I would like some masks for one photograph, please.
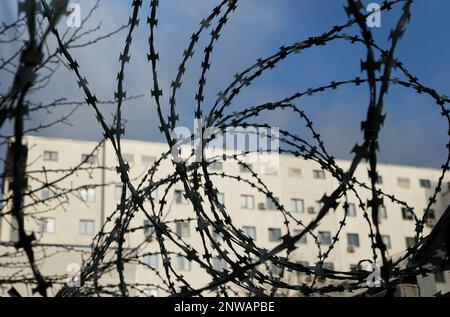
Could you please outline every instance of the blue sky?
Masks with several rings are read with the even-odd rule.
[[[235,74],[253,64],[257,58],[269,56],[280,47],[318,35],[335,25],[345,23],[347,18],[343,8],[346,1],[324,0],[240,0],[236,11],[231,17],[214,52],[206,90],[205,105],[211,104],[216,94],[227,86]],[[435,167],[439,167],[446,156],[445,146],[448,142],[447,124],[439,114],[439,108],[427,97],[393,85],[385,101],[386,122],[380,141],[380,157],[382,162]],[[293,93],[334,81],[345,80],[358,76],[365,77],[360,71],[360,61],[366,53],[363,47],[342,42],[335,42],[324,47],[312,49],[290,57],[272,71],[265,74],[235,100],[232,110],[278,100]],[[412,17],[406,33],[398,48],[397,57],[426,85],[445,95],[450,95],[450,18],[450,0],[416,0],[412,8]],[[298,100],[297,105],[303,108],[314,122],[318,131],[322,134],[328,151],[339,158],[348,158],[353,145],[361,140],[360,122],[364,120],[368,103],[368,86],[348,87],[331,92]],[[161,83],[167,97],[170,85],[190,36],[197,28],[200,21],[220,1],[190,0],[162,0],[160,4],[157,45],[161,58],[159,65]],[[132,60],[126,69],[126,89],[129,95],[146,94],[143,98],[126,104],[125,116],[127,121],[126,137],[132,139],[161,141],[154,105],[148,94],[151,84],[150,65],[146,62],[148,27],[145,23],[149,3],[145,0],[140,25],[132,46]],[[115,37],[87,49],[74,49],[73,52],[98,99],[111,99],[115,90],[115,78],[119,67],[118,58],[125,36],[123,32]],[[84,107],[77,112],[72,119],[73,126],[60,125],[41,131],[41,135],[87,139],[100,139],[101,131],[90,108]],[[199,44],[196,55],[189,65],[182,89],[177,97],[182,124],[191,127],[193,122],[195,88],[199,77],[201,54],[208,38],[204,37]],[[61,67],[48,90],[32,98],[43,101],[65,96],[74,100],[84,99],[72,74]],[[102,26],[105,33],[128,21],[130,1],[109,0],[103,2],[95,17],[103,22]],[[260,119],[302,135],[304,131],[297,120],[288,113],[275,112]],[[399,6],[382,16],[382,27],[372,29],[375,38],[385,47],[390,30],[400,13]],[[16,0],[7,0],[0,3],[2,21],[15,16]],[[61,111],[50,114],[43,113],[28,122],[30,128],[61,116]],[[86,13],[93,1],[81,0],[82,13]],[[0,72],[1,91],[6,87],[7,78]],[[114,111],[104,106],[103,110],[106,116]],[[0,54],[6,57],[7,51],[2,44]],[[359,29],[353,28],[348,33],[358,34]]]

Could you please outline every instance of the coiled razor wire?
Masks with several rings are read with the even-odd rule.
[[[448,264],[448,255],[443,251],[441,256],[417,260],[432,235],[424,236],[424,226],[443,187],[443,181],[449,169],[450,155],[450,142],[447,147],[447,158],[442,165],[442,172],[422,216],[413,206],[380,189],[378,185],[378,138],[386,116],[383,105],[387,93],[391,85],[400,86],[431,98],[450,128],[449,98],[420,82],[396,56],[396,49],[410,21],[413,0],[383,1],[380,10],[388,13],[394,6],[401,6],[401,13],[394,28],[390,32],[389,47],[384,49],[376,43],[366,22],[370,14],[364,14],[361,1],[348,0],[345,9],[348,19],[344,24],[332,26],[328,31],[305,40],[280,47],[273,55],[259,59],[252,65],[236,75],[230,84],[220,91],[213,105],[205,105],[204,98],[209,70],[214,49],[232,15],[238,8],[239,0],[225,0],[212,9],[211,13],[201,21],[198,30],[193,33],[181,59],[175,79],[171,82],[168,104],[164,103],[159,77],[158,62],[165,55],[160,55],[156,46],[159,0],[150,0],[148,10],[148,61],[152,76],[151,101],[155,104],[161,130],[171,151],[180,142],[173,132],[179,120],[179,108],[177,95],[201,37],[210,37],[203,51],[200,76],[195,94],[195,118],[203,121],[202,132],[213,127],[225,133],[228,128],[244,127],[271,128],[268,124],[255,123],[258,116],[278,110],[288,112],[307,128],[313,139],[313,143],[285,129],[279,129],[280,154],[289,154],[315,162],[339,183],[330,195],[324,194],[321,200],[322,206],[311,222],[301,221],[281,204],[270,189],[245,160],[254,151],[245,151],[225,157],[249,171],[245,177],[217,171],[211,168],[212,164],[224,160],[222,156],[194,163],[178,162],[172,159],[170,150],[159,157],[137,183],[129,177],[130,168],[121,151],[121,139],[125,130],[122,116],[123,104],[126,94],[126,67],[130,60],[133,35],[139,25],[143,0],[131,0],[131,14],[124,46],[119,58],[120,65],[115,92],[117,107],[113,124],[109,124],[98,107],[99,103],[79,65],[65,45],[52,21],[53,8],[41,0],[47,18],[51,25],[51,31],[58,42],[59,52],[75,76],[87,102],[93,109],[104,135],[105,141],[110,143],[118,160],[117,172],[121,179],[122,195],[116,210],[112,211],[103,227],[94,239],[90,257],[83,265],[80,275],[81,287],[62,286],[57,296],[130,295],[130,290],[141,294],[145,288],[152,287],[174,296],[232,296],[245,294],[253,296],[272,296],[276,294],[302,294],[308,296],[367,290],[367,281],[372,272],[362,268],[363,262],[381,263],[380,289],[390,290],[410,277],[443,270]],[[232,111],[234,99],[257,79],[291,56],[314,47],[322,47],[337,41],[343,41],[353,46],[362,45],[367,53],[365,60],[361,62],[361,70],[365,76],[330,83],[298,92],[281,100],[247,107],[240,111]],[[351,165],[344,171],[326,149],[325,142],[304,110],[298,105],[299,99],[352,85],[369,87],[367,118],[362,124],[363,141],[353,147]],[[235,225],[226,205],[218,197],[219,191],[215,184],[218,179],[244,184],[268,197],[282,216],[286,234],[278,245],[270,250],[261,247]],[[372,250],[372,259],[361,259],[356,270],[338,271],[324,265],[328,257],[338,243],[343,229],[346,225],[349,203],[347,198],[350,194],[358,199],[358,207],[365,219]],[[407,209],[413,216],[415,223],[415,244],[407,249],[402,257],[394,261],[388,255],[378,222],[380,209],[386,199]],[[195,287],[174,267],[173,256],[182,256],[198,265],[211,281],[200,287]],[[182,184],[185,197],[193,211],[187,219],[165,220],[170,207],[169,196],[178,184]],[[323,220],[341,204],[345,211],[329,246],[322,245],[314,231]],[[151,237],[158,249],[152,252],[146,251],[151,242],[147,238],[131,250],[123,246],[127,233],[144,232],[149,229],[148,225],[133,227],[132,220],[141,213],[154,230]],[[317,247],[317,258],[314,266],[302,265],[291,253],[299,247],[296,243],[308,235],[313,239]],[[155,279],[152,283],[126,281],[125,264],[135,264],[143,266],[154,273]],[[169,227],[174,222],[186,222],[195,224],[196,237],[202,244],[197,250]],[[369,184],[364,183],[354,176],[356,169],[365,160],[369,166]],[[158,256],[164,268],[160,271],[142,260],[145,255]],[[119,283],[102,284],[102,275],[117,272]],[[161,177],[156,176],[163,162],[171,161],[172,171]],[[290,281],[287,276],[293,272],[309,278],[309,282]],[[215,137],[201,137],[201,145],[205,148]],[[214,264],[214,258],[226,264],[226,269],[217,269]],[[350,34],[350,27],[359,27],[360,35]],[[370,191],[370,200],[364,201],[361,193]],[[48,288],[50,284],[39,283],[40,290]],[[47,278],[54,284],[58,284],[58,278]],[[293,232],[293,227],[302,228],[299,232]],[[191,142],[193,136],[183,141]]]

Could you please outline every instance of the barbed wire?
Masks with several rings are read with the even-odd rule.
[[[23,177],[14,173],[13,209],[1,215],[12,214],[19,220],[20,246],[28,255],[34,278],[27,276],[12,277],[8,283],[36,284],[36,291],[45,296],[51,283],[59,285],[56,296],[130,296],[130,290],[143,295],[146,289],[153,288],[173,296],[235,296],[243,293],[252,296],[273,296],[277,294],[300,294],[311,296],[368,290],[367,282],[374,272],[363,268],[364,262],[381,263],[381,278],[379,288],[392,291],[407,278],[444,270],[448,267],[448,247],[435,231],[426,235],[424,228],[440,193],[450,165],[450,142],[447,146],[447,158],[442,164],[440,176],[422,215],[413,205],[380,188],[378,169],[379,135],[386,117],[384,105],[388,89],[394,85],[428,96],[438,107],[450,130],[449,98],[420,82],[396,56],[396,49],[404,34],[411,17],[412,0],[383,1],[379,12],[389,12],[393,7],[402,6],[395,27],[391,30],[387,49],[376,43],[366,22],[372,13],[364,14],[361,1],[348,0],[345,9],[348,19],[344,24],[332,26],[328,31],[302,41],[282,46],[275,54],[258,60],[251,66],[235,75],[231,83],[218,93],[214,103],[207,105],[204,98],[214,49],[233,14],[238,8],[238,0],[225,0],[215,6],[193,34],[181,58],[175,78],[171,84],[168,103],[164,102],[159,76],[158,63],[161,57],[156,47],[159,0],[148,0],[148,59],[152,82],[150,93],[163,134],[169,149],[156,159],[143,176],[134,179],[130,175],[130,166],[122,152],[121,140],[126,130],[122,112],[126,98],[126,68],[131,59],[132,37],[139,25],[143,0],[133,0],[123,49],[119,58],[120,65],[114,92],[117,106],[112,123],[108,123],[91,86],[54,23],[58,15],[57,9],[41,1],[48,27],[58,45],[58,52],[74,75],[88,105],[93,109],[105,140],[112,148],[118,163],[116,170],[122,189],[119,205],[109,215],[94,239],[79,274],[80,287],[61,282],[67,277],[44,277],[36,270],[32,252],[35,247],[20,224],[22,211],[31,207],[23,204],[23,198],[34,193],[23,193]],[[238,154],[226,154],[194,162],[188,161],[196,156],[198,149],[191,150],[188,160],[178,161],[171,156],[180,144],[192,142],[195,134],[180,140],[174,132],[180,119],[177,97],[200,40],[211,29],[202,58],[193,112],[195,119],[202,120],[199,144],[203,150],[219,136],[204,134],[212,128],[224,135],[229,128],[272,128],[269,124],[256,122],[260,115],[281,110],[289,113],[312,134],[310,141],[285,129],[280,129],[280,136],[267,136],[270,140],[280,142],[278,154],[288,154],[313,162],[337,181],[337,186],[320,200],[321,206],[312,220],[306,222],[284,207],[264,180],[246,159],[257,151],[242,151]],[[291,56],[314,47],[323,47],[335,41],[342,41],[352,46],[362,46],[367,54],[361,65],[361,70],[366,76],[331,82],[265,104],[246,106],[242,111],[232,111],[233,102],[238,95],[266,73]],[[299,105],[299,99],[350,86],[364,85],[369,86],[367,117],[361,124],[363,142],[354,146],[350,165],[345,171],[327,151],[325,141],[317,131],[312,120]],[[280,214],[286,234],[282,236],[278,245],[269,250],[260,246],[236,225],[226,203],[220,199],[218,181],[222,179],[237,184],[242,184],[266,197]],[[342,271],[326,265],[331,253],[337,246],[347,222],[350,195],[356,197],[358,208],[366,222],[371,248],[371,259],[361,259],[355,270]],[[390,257],[379,225],[380,209],[386,200],[405,208],[413,218],[415,226],[415,242],[397,260]],[[316,229],[341,203],[344,211],[327,246],[319,239]],[[199,266],[199,272],[210,280],[204,285],[198,286],[174,267],[173,257],[180,257]],[[301,247],[298,243],[307,236],[314,240],[317,254],[315,265],[305,265],[292,253]],[[192,212],[184,218],[170,219],[173,192],[180,189]],[[155,279],[148,283],[127,278],[126,265],[144,267]],[[170,226],[179,223],[195,223],[197,247]],[[248,172],[243,175],[215,171],[212,165],[223,160],[233,162]],[[368,184],[354,175],[364,161],[368,162]],[[136,233],[145,238],[132,247],[125,247],[126,240]],[[162,271],[143,260],[145,256],[154,256],[162,262]],[[18,93],[14,92],[2,99],[2,110],[6,102],[16,103]],[[449,218],[447,209],[436,228],[444,228]],[[15,140],[15,157],[21,157],[20,138]],[[148,222],[143,226],[134,224],[139,215]],[[68,177],[75,171],[82,171],[83,163],[62,177]],[[5,253],[1,257],[17,259],[18,254]],[[60,193],[65,197],[80,188],[74,188]],[[117,284],[105,277],[117,273]],[[40,178],[28,172],[25,177],[35,180]],[[352,28],[358,29],[360,35],[351,35]],[[170,164],[172,170],[163,169],[163,164]],[[25,134],[22,128],[15,136]],[[94,186],[107,186],[112,184],[98,184]],[[23,95],[23,89],[15,89]],[[51,185],[45,180],[43,186]]]

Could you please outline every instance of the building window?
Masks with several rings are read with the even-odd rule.
[[[154,288],[149,288],[151,289],[145,289],[144,292],[144,296],[149,297],[158,297],[158,290]]]
[[[420,183],[420,187],[429,189],[430,187],[431,189],[431,184],[430,180],[424,179],[420,179],[419,182]]]
[[[223,205],[225,204],[225,200],[224,195],[223,193],[217,193],[217,199],[219,203]]]
[[[81,162],[84,163],[91,164],[95,164],[96,162],[96,157],[95,155],[87,154],[82,154],[81,157]]]
[[[347,212],[347,216],[350,217],[356,217],[356,207],[354,203],[349,203],[351,204],[348,204]]]
[[[302,169],[296,168],[289,168],[288,173],[289,176],[292,177],[301,178],[302,175],[301,170]]]
[[[324,204],[322,201],[316,201],[315,206],[315,211],[316,213],[320,211],[323,208]]]
[[[408,178],[398,178],[397,181],[397,185],[402,188],[406,188],[406,189],[410,188],[410,179]]]
[[[121,200],[122,191],[123,187],[122,185],[116,185],[115,188],[115,199],[117,200]]]
[[[126,164],[127,163],[134,163],[134,155],[132,154],[126,154],[126,153],[122,155],[122,157]]]
[[[347,236],[347,240],[348,246],[357,247],[361,246],[360,245],[359,236],[360,235],[352,233],[348,233]]]
[[[186,271],[190,271],[191,269],[191,263],[186,257],[179,255],[178,255],[176,259],[176,266],[178,270]]]
[[[305,234],[296,242],[299,244],[306,245],[307,243],[307,234]],[[296,236],[300,234],[303,230],[299,230],[297,229],[293,231],[293,235]]]
[[[80,220],[80,234],[83,235],[91,236],[94,235],[94,221],[90,220]]]
[[[300,265],[305,268],[309,268],[309,262],[307,261],[298,261],[300,262],[296,262],[296,264]],[[296,272],[298,277],[305,275],[306,273],[300,270],[297,270]]]
[[[43,158],[44,161],[51,161],[55,162],[58,161],[58,152],[54,151],[44,151]]]
[[[277,265],[276,263],[272,262],[271,261],[269,265],[270,269],[270,272],[274,275],[280,275],[282,272],[282,268]]]
[[[381,237],[383,242],[387,249],[391,249],[392,245],[391,247],[391,240],[389,235],[382,235]]]
[[[143,260],[144,264],[153,269],[157,269],[158,267],[158,256],[155,254],[146,254],[148,255],[144,255]]]
[[[313,178],[316,179],[325,179],[325,172],[322,170],[313,170]]]
[[[272,242],[279,242],[281,239],[281,229],[277,228],[270,228],[268,229],[269,237],[269,241]]]
[[[223,170],[223,163],[218,161],[213,161],[215,162],[211,162],[209,166],[211,169],[212,170],[220,171]]]
[[[49,187],[44,187],[41,191],[41,195],[42,199],[49,199],[53,198],[57,195],[55,190],[53,188]]]
[[[242,173],[251,173],[252,165],[250,164],[244,165],[240,164],[239,167],[239,171]]]
[[[410,209],[406,207],[402,207],[401,209],[402,213],[402,218],[405,220],[412,220],[414,219],[413,214],[411,210],[412,209]]]
[[[190,236],[190,224],[187,222],[179,222],[177,223],[176,224],[176,233],[181,237],[182,237],[186,238]]]
[[[426,221],[427,225],[431,227],[435,225],[436,215],[435,210],[433,209],[429,209],[427,213],[427,217]]]
[[[320,232],[318,237],[320,244],[327,245],[331,245],[331,233],[327,231],[322,231]]]
[[[415,240],[415,238],[411,237],[406,237],[406,246],[407,248],[411,248],[415,246],[416,245]]]
[[[83,201],[87,203],[91,203],[95,202],[95,188],[84,188],[80,190],[80,195]]]
[[[252,226],[244,226],[242,229],[245,235],[249,237],[255,241],[256,241],[256,227]]]
[[[213,269],[220,272],[225,271],[228,267],[228,265],[225,259],[217,257],[214,257],[212,260],[212,265]]]
[[[378,175],[377,180],[377,184],[381,185],[382,183],[383,185],[383,177],[380,175]]]
[[[446,283],[445,275],[443,271],[438,271],[440,272],[435,272],[434,274],[436,283]]]
[[[277,206],[273,199],[270,197],[266,197],[266,208],[269,210],[276,210],[277,208]],[[280,198],[275,197],[273,197],[278,203],[279,199]]]
[[[183,191],[179,190],[175,190],[175,200],[176,204],[183,204],[185,205],[189,203],[187,199],[186,199]]]
[[[380,205],[379,207],[378,205],[378,218],[381,219],[387,219],[387,211],[385,206],[384,205]]]
[[[322,266],[324,270],[325,269],[330,271],[334,271],[334,263],[330,262],[324,262]]]
[[[291,199],[291,206],[292,212],[300,213],[304,213],[304,201],[301,199],[300,199],[295,198]]]
[[[218,203],[222,205],[223,206],[225,205],[225,201],[224,194],[222,193],[217,193],[217,199]]]
[[[254,199],[253,195],[241,195],[241,208],[246,209],[254,209]]]
[[[54,233],[55,231],[55,218],[43,217],[45,218],[40,218],[39,224],[40,226],[40,232],[45,233]]]
[[[149,220],[144,220],[143,230],[146,237],[148,237],[152,236],[155,232],[155,228],[151,223]]]
[[[147,164],[151,164],[155,162],[156,161],[156,157],[153,156],[143,155],[141,158],[142,163]]]
[[[220,232],[212,231],[212,239],[216,242],[222,240],[223,242],[224,236],[223,232]]]

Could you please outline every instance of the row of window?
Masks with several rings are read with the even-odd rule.
[[[255,199],[253,195],[242,194],[240,202],[241,208],[246,209],[255,209]],[[299,198],[292,198],[290,202],[291,202],[290,211],[297,213],[305,213],[305,207],[304,200]],[[276,210],[277,208],[276,204],[272,198],[268,197],[266,199],[266,204],[259,204],[258,209]],[[405,220],[413,220],[414,218],[412,210],[406,207],[401,207],[402,218]],[[356,204],[350,202],[347,206],[347,217],[357,217]],[[315,206],[308,208],[308,213],[315,213],[321,210],[324,204],[320,201],[316,201]],[[378,208],[379,219],[387,219],[387,211],[385,206],[381,204]],[[434,221],[436,218],[435,209],[428,209],[428,219]],[[274,200],[278,202],[278,197]]]
[[[176,258],[175,266],[178,271],[191,271],[191,262],[183,256],[179,255]],[[143,263],[149,267],[155,270],[159,269],[159,256],[154,254],[144,255],[143,259]],[[228,269],[228,263],[224,259],[216,257],[212,257],[212,267],[217,271],[221,272]],[[270,261],[269,267],[272,274],[280,274],[281,268],[274,263]],[[443,272],[435,272],[435,279],[437,283],[445,283],[445,276]],[[322,267],[327,270],[334,271],[334,263],[330,262],[323,262]],[[147,296],[158,296],[158,293],[156,289],[149,290],[146,293]],[[309,261],[300,261],[296,262],[306,268],[310,267]],[[357,271],[359,267],[355,264],[350,264],[350,271]],[[304,273],[298,270],[297,273],[300,276],[304,275]]]
[[[142,261],[146,266],[155,270],[159,269],[160,256],[156,254],[147,254],[143,256]],[[175,262],[175,268],[179,271],[191,271],[191,262],[185,257],[181,255],[177,255]],[[225,271],[228,267],[228,263],[224,259],[217,257],[212,257],[212,266],[214,270],[219,271]]]
[[[446,281],[445,277],[444,272],[440,271],[442,272],[436,272],[434,273],[436,282],[439,283],[445,283]],[[329,270],[334,271],[334,263],[330,262],[323,262],[322,268]],[[307,261],[298,261],[300,262],[296,262],[304,267],[310,267],[310,263]],[[357,271],[359,266],[355,264],[351,264],[349,267],[351,271]],[[296,271],[299,276],[303,276],[305,274],[304,273],[300,271]]]
[[[183,238],[189,238],[191,235],[189,222],[177,222],[175,231],[177,235]],[[282,237],[282,232],[280,228],[268,228],[268,238],[269,242],[280,242]],[[330,231],[320,231],[318,234],[318,241],[323,245],[328,246],[332,244],[332,236]],[[347,243],[348,247],[360,247],[360,238],[358,233],[347,233]],[[254,226],[243,226],[242,229],[243,233],[255,241],[257,240],[256,227]],[[154,233],[154,229],[148,220],[144,220],[144,233],[146,236],[150,236]],[[389,235],[382,235],[382,239],[388,250],[391,249],[391,240]],[[415,240],[411,237],[406,237],[406,247],[411,247],[415,245]],[[304,235],[298,242],[298,244],[307,244],[307,235]],[[293,236],[300,234],[301,230],[293,230]],[[217,239],[218,235],[214,233],[215,239]]]
[[[96,189],[92,187],[87,187],[79,190],[79,193],[82,200],[87,203],[95,203]],[[41,198],[44,199],[49,199],[53,198],[57,196],[57,192],[54,188],[50,187],[44,187],[41,191]]]
[[[402,188],[410,188],[410,178],[398,177],[397,182],[398,186]],[[326,179],[326,174],[324,170],[317,169],[312,171],[312,175],[314,179]],[[297,168],[289,168],[289,176],[296,177],[301,177],[302,175],[301,169]],[[431,188],[431,181],[427,179],[419,179],[419,183],[420,187],[425,188]],[[214,162],[209,165],[212,170],[222,170],[224,165],[220,162]],[[240,172],[251,172],[251,170],[246,166],[240,164]],[[377,182],[379,184],[383,184],[383,178],[379,174]],[[250,168],[252,167],[248,164]]]
[[[46,161],[52,162],[56,162],[59,160],[59,156],[57,151],[44,151],[43,156],[43,160]],[[97,161],[97,156],[93,154],[81,154],[81,158],[80,162],[82,163],[95,164]],[[143,155],[141,158],[142,163],[148,164],[152,163],[156,161],[156,157],[155,156]],[[122,156],[125,161],[129,163],[134,163],[134,155],[132,154],[123,154]]]
[[[156,254],[148,254],[143,256],[143,263],[150,268],[156,270],[159,268],[159,264],[160,256]],[[177,270],[184,271],[191,271],[191,262],[185,257],[181,255],[176,256],[175,266]],[[212,257],[212,268],[218,271],[225,271],[228,267],[228,263],[224,259],[217,257]]]
[[[55,218],[49,217],[40,218],[40,229],[42,233],[55,233],[56,223]],[[79,220],[79,233],[82,235],[92,236],[95,232],[95,222],[92,220]],[[184,238],[190,238],[190,224],[186,222],[178,222],[176,225],[176,234]],[[280,228],[268,228],[268,240],[271,242],[281,242],[282,233]],[[318,240],[323,245],[331,245],[332,241],[331,231],[320,231],[318,234]],[[349,247],[360,247],[360,242],[359,235],[355,233],[347,233],[347,243]],[[242,230],[244,234],[256,241],[257,238],[256,233],[256,227],[252,226],[243,226]],[[147,219],[144,222],[144,233],[146,236],[150,236],[154,233],[154,229]],[[384,235],[382,238],[384,243],[389,250],[391,247],[391,241],[389,235]],[[406,246],[411,247],[415,245],[415,241],[414,238],[406,237]],[[305,235],[297,242],[300,244],[307,244],[307,235]],[[299,234],[301,230],[294,230],[294,236]],[[149,262],[150,266],[153,262]]]
[[[86,203],[95,203],[96,189],[91,187],[79,189],[80,197]],[[297,198],[292,198],[290,202],[290,211],[297,213],[305,213],[305,204],[303,199]],[[240,206],[244,209],[255,209],[255,199],[253,195],[243,194],[240,197]],[[278,197],[274,200],[269,197],[266,197],[266,203],[258,204],[258,209],[276,210],[277,208],[275,201],[279,201]],[[179,190],[176,190],[174,199],[176,204],[189,204],[189,202],[186,198],[183,191]],[[48,199],[56,196],[56,191],[50,187],[42,188],[42,199]],[[402,206],[401,211],[403,220],[413,220],[414,216],[411,209]],[[347,217],[357,217],[356,207],[355,203],[349,203],[347,206]],[[308,213],[316,213],[323,207],[323,203],[319,201],[316,201],[315,206],[308,208]],[[433,225],[436,218],[435,210],[431,209],[428,212],[428,224]],[[379,206],[379,219],[387,219],[387,212],[385,206]],[[122,192],[122,185],[117,185],[115,188],[115,199],[120,200]],[[225,200],[224,194],[218,192],[217,197],[219,203],[224,204]],[[154,199],[156,199],[156,192],[152,193]]]
[[[55,233],[56,227],[56,222],[55,218],[50,217],[46,217],[44,218],[40,218],[39,221],[40,232],[43,233]],[[93,236],[95,233],[95,222],[92,220],[80,220],[79,223],[79,234],[82,235],[89,236]]]
[[[43,161],[51,161],[55,162],[58,161],[58,151],[44,151],[43,156]],[[92,154],[81,154],[81,162],[92,164],[95,164],[97,161],[97,157]],[[410,188],[410,184],[411,182],[409,178],[399,177],[397,180],[397,185],[402,188]],[[314,179],[325,179],[326,175],[325,171],[320,169],[316,169],[312,171],[312,175]],[[223,170],[223,163],[219,161],[211,162],[209,166],[211,170]],[[146,155],[141,156],[141,161],[146,164],[155,162],[157,157]],[[300,168],[289,168],[289,175],[295,177],[301,177],[302,173]],[[431,181],[428,179],[419,179],[419,183],[420,187],[429,189],[431,186]],[[246,165],[239,165],[239,169],[241,173],[250,173],[252,168],[251,163]],[[134,163],[134,154],[123,154],[122,156],[126,162],[130,163]],[[378,176],[378,184],[382,184],[383,180],[382,176]]]

